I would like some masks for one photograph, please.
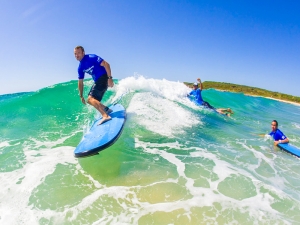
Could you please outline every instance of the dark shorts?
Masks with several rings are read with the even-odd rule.
[[[100,102],[101,102],[102,99],[108,87],[107,80],[108,82],[108,78],[106,74],[104,75],[103,75],[99,78],[98,79],[93,85],[90,90],[89,95],[91,96]]]
[[[216,109],[207,102],[203,101],[202,105],[207,108],[215,110]]]

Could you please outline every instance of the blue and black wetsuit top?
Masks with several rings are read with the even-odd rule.
[[[202,95],[201,94],[202,90],[201,90],[198,88],[199,89],[193,90],[190,92],[188,97],[194,102],[197,104],[213,110],[217,110],[207,102],[202,99]]]
[[[100,57],[94,54],[86,54],[82,59],[79,64],[78,69],[78,79],[83,79],[85,74],[86,73],[87,73],[92,76],[93,80],[96,82],[99,78],[107,73],[104,67],[99,65],[102,63],[103,59]]]
[[[204,104],[203,103],[202,95],[201,94],[201,90],[199,89],[195,89],[197,90],[192,90],[189,94],[189,98],[196,103],[200,105]]]
[[[271,131],[269,135],[271,135],[275,141],[284,140],[287,138],[283,133],[284,132],[281,132],[278,128],[275,132]]]

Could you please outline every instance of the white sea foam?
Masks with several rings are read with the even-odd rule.
[[[155,133],[166,136],[170,137],[177,133],[181,133],[183,128],[191,127],[192,125],[201,124],[201,121],[197,120],[193,114],[186,109],[180,107],[173,102],[167,99],[161,98],[155,96],[151,93],[136,93],[133,97],[128,108],[127,107],[127,112],[130,116],[130,119],[135,120],[137,124],[144,126],[147,129]]]
[[[132,223],[136,225],[143,216],[151,215],[157,212],[164,212],[166,213],[182,209],[189,218],[191,218],[193,208],[211,207],[216,214],[221,214],[226,212],[226,210],[233,210],[247,214],[255,221],[264,221],[266,217],[281,220],[281,214],[272,208],[271,205],[276,202],[273,196],[260,190],[262,186],[278,196],[285,197],[284,193],[280,192],[272,187],[264,184],[257,180],[247,171],[231,164],[219,158],[218,155],[209,152],[209,150],[197,147],[187,147],[177,142],[165,143],[153,143],[141,141],[135,137],[135,148],[142,148],[145,153],[165,159],[171,165],[176,167],[177,175],[177,179],[168,179],[154,182],[150,184],[145,184],[134,186],[114,186],[108,187],[101,184],[90,175],[84,172],[73,155],[74,147],[53,147],[56,145],[64,142],[65,139],[60,139],[54,142],[42,142],[34,139],[34,144],[25,147],[24,152],[26,156],[26,165],[21,169],[11,172],[0,174],[0,181],[2,185],[0,189],[1,195],[0,208],[1,216],[0,223],[7,224],[18,224],[22,223],[33,224],[39,224],[39,220],[42,218],[53,221],[56,224],[62,224],[66,222],[66,217],[69,222],[79,221],[83,212],[97,214],[97,211],[104,211],[92,222],[95,224],[117,223],[124,224]],[[77,172],[81,173],[89,179],[95,187],[92,192],[78,203],[70,206],[65,206],[63,210],[58,211],[49,209],[41,210],[28,205],[30,196],[35,188],[42,184],[47,176],[52,174],[58,164],[69,164],[76,165]],[[209,188],[199,187],[194,187],[194,179],[186,176],[186,163],[175,154],[162,149],[177,149],[183,151],[190,152],[191,157],[200,159],[204,158],[213,162],[213,172],[218,175],[216,180],[206,179],[209,184]],[[153,187],[159,184],[178,183],[180,179],[182,184],[185,188],[186,193],[191,195],[191,197],[177,200],[152,203],[146,201],[142,201],[137,195],[138,191],[148,187]],[[256,195],[240,200],[232,198],[221,193],[218,187],[224,180],[232,175],[249,177],[255,187]],[[116,209],[110,208],[111,211],[104,210],[100,207],[109,207],[102,204],[103,199],[113,199],[119,212],[115,214]],[[39,145],[39,151],[31,150],[31,146],[35,148]],[[222,207],[218,209],[214,207],[217,202]],[[231,221],[236,221],[233,217]]]
[[[130,90],[146,92],[150,92],[158,96],[159,96],[172,100],[178,100],[186,96],[187,93],[191,90],[181,82],[177,82],[165,80],[165,79],[160,80],[149,78],[151,79],[146,79],[145,77],[141,76],[132,76],[134,77],[129,77],[121,80],[119,83],[119,89],[123,92],[124,92],[129,89]]]
[[[254,148],[247,141],[231,140],[227,142],[222,140],[213,140],[203,147],[199,147],[199,141],[193,144],[190,139],[188,144],[178,137],[189,137],[189,127],[197,125],[203,127],[201,120],[203,117],[194,113],[196,108],[185,96],[189,89],[181,83],[164,80],[147,79],[140,76],[126,78],[113,88],[116,93],[114,100],[129,91],[131,100],[127,108],[128,118],[124,134],[129,127],[141,126],[146,130],[164,136],[164,143],[145,142],[134,136],[134,146],[130,150],[130,154],[135,154],[127,161],[123,160],[127,148],[126,144],[122,145],[120,156],[122,160],[122,166],[126,167],[131,159],[142,159],[144,168],[135,167],[128,170],[122,168],[119,173],[108,179],[137,180],[133,185],[125,185],[121,182],[110,185],[102,183],[95,176],[84,170],[79,162],[73,155],[74,147],[62,146],[56,148],[78,132],[55,141],[41,141],[36,138],[29,139],[24,145],[25,165],[21,168],[11,172],[0,173],[0,224],[63,224],[67,223],[90,224],[142,224],[141,219],[148,217],[147,222],[155,223],[151,216],[163,219],[171,216],[174,220],[168,223],[179,223],[179,218],[185,216],[190,223],[196,218],[203,223],[211,224],[216,223],[237,224],[241,223],[241,218],[245,218],[247,222],[255,224],[270,224],[276,220],[283,224],[291,224],[290,217],[296,218],[299,207],[299,202],[297,198],[298,182],[290,179],[297,176],[298,161],[293,158],[277,163],[281,159],[266,147]],[[58,209],[37,206],[44,200],[44,196],[36,197],[35,202],[30,202],[30,198],[35,197],[35,191],[48,191],[57,187],[47,187],[43,189],[43,185],[47,185],[46,178],[59,176],[58,180],[64,176],[64,170],[57,174],[56,168],[62,164],[76,169],[71,171],[74,176],[69,183],[64,183],[68,188],[72,186],[77,175],[83,176],[85,180],[79,190],[89,189],[88,193],[76,201],[63,205]],[[159,166],[168,172],[164,178],[148,171],[150,161],[153,167]],[[166,188],[162,185],[178,186],[179,192]],[[232,194],[231,189],[243,192],[240,198]],[[10,147],[11,142],[1,142],[0,148]],[[196,185],[197,178],[204,180],[206,185]],[[286,171],[296,174],[285,179]],[[290,207],[283,216],[282,213],[286,204]],[[182,141],[166,141],[168,137],[178,139]],[[236,189],[233,184],[236,179],[241,183],[234,183],[241,189]],[[87,121],[82,129],[86,131],[89,126]],[[94,110],[90,107],[86,110],[89,115]],[[62,196],[62,191],[58,190],[57,195]],[[155,172],[164,173],[159,168]],[[272,171],[265,176],[265,171]],[[109,170],[116,165],[110,165]],[[97,173],[99,168],[94,168]],[[248,186],[243,186],[244,181]],[[249,154],[243,155],[244,151]],[[232,179],[232,183],[227,180]],[[248,195],[248,191],[253,193]],[[263,173],[259,172],[261,168]]]
[[[154,144],[148,142],[146,143],[136,139],[136,147],[142,147],[145,152],[163,157],[165,159],[171,164],[176,165],[178,176],[184,178],[186,181],[185,186],[188,192],[193,195],[191,199],[179,201],[151,204],[143,203],[143,209],[139,216],[153,213],[159,211],[169,212],[180,209],[184,209],[189,215],[192,207],[203,207],[207,206],[214,207],[215,202],[223,206],[219,213],[221,213],[227,210],[232,209],[249,214],[253,219],[263,221],[266,214],[274,219],[280,219],[281,215],[270,206],[275,202],[273,197],[266,193],[260,191],[262,183],[256,179],[248,172],[242,169],[238,168],[227,162],[218,158],[216,155],[211,153],[204,149],[192,147],[196,150],[190,154],[195,158],[205,158],[213,161],[215,165],[212,171],[218,175],[218,179],[214,180],[208,180],[210,188],[196,187],[193,186],[194,180],[185,176],[185,164],[174,155],[163,150],[156,149],[157,147],[164,148],[162,147],[169,148],[169,144],[174,146],[174,143]],[[234,199],[221,193],[218,188],[220,183],[232,175],[250,177],[252,183],[255,187],[256,195],[240,200]],[[264,185],[264,187],[276,193],[280,196],[284,196],[284,194],[275,189],[270,186]],[[192,148],[186,148],[177,144],[175,145],[182,150],[189,150]]]
[[[0,224],[20,224],[24,223],[29,224],[38,224],[36,219],[39,214],[45,214],[33,209],[28,205],[30,196],[35,188],[42,183],[46,176],[53,173],[57,164],[71,163],[75,164],[76,160],[73,156],[73,147],[63,147],[51,148],[54,146],[63,142],[67,138],[63,138],[55,142],[43,142],[32,139],[36,144],[24,146],[24,152],[26,159],[26,164],[20,169],[10,172],[0,173],[0,184],[1,182],[0,191],[1,195],[0,206]],[[39,148],[39,151],[31,150],[31,147]]]
[[[11,146],[10,145],[8,141],[5,141],[0,143],[0,148]]]
[[[128,77],[124,79],[120,80],[119,84],[115,86],[116,94],[114,101],[123,94],[131,92],[147,92],[151,93],[156,96],[176,102],[183,103],[181,104],[189,105],[189,107],[198,108],[193,103],[186,98],[186,96],[191,90],[185,85],[181,82],[168,81],[164,79],[160,80],[156,79],[151,79],[153,78],[148,79],[140,75],[135,75],[137,76]]]
[[[136,92],[133,96],[127,109],[127,113],[129,114],[129,118],[135,120],[140,125],[144,126],[149,130],[155,133],[166,136],[172,136],[176,133],[180,133],[182,128],[189,127],[193,125],[202,124],[200,120],[194,116],[191,112],[175,103],[180,102],[184,104],[191,103],[185,97],[189,89],[181,83],[164,80],[147,79],[141,76],[136,77],[131,77],[121,80],[117,88],[119,93],[123,93],[126,91]]]
[[[298,129],[300,129],[300,124],[295,122],[293,122],[292,125],[293,126]]]

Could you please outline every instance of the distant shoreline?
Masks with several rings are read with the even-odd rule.
[[[278,99],[273,98],[269,97],[263,97],[265,98],[271,99],[283,102],[291,104],[298,106],[300,106],[300,103],[289,101]],[[262,97],[264,96],[260,96]]]
[[[269,97],[257,95],[254,95],[248,94],[242,93],[247,96],[257,97],[261,97],[274,100],[287,103],[292,104],[298,106],[300,106],[300,103],[295,102],[291,101],[284,100],[280,99],[272,98],[273,97]],[[232,91],[218,89],[214,88],[213,89],[223,92],[230,92]],[[239,93],[237,92],[231,92],[234,93]]]
[[[253,95],[246,94],[244,95],[255,97],[261,97],[274,100],[287,103],[292,104],[298,106],[300,106],[300,103],[295,102],[291,101],[290,101],[279,99],[274,98],[270,97],[263,96]]]
[[[296,106],[300,106],[300,97],[290,95],[277,92],[273,92],[268,90],[247,86],[221,82],[206,81],[202,83],[203,85],[203,89],[212,89],[210,88],[220,91],[226,91],[234,93],[242,93],[249,96],[257,97],[261,97],[279,101],[296,105]],[[184,82],[184,84],[188,86],[188,87],[192,87],[194,83]]]

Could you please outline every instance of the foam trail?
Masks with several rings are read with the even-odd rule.
[[[210,181],[210,188],[197,187],[193,186],[193,179],[189,178],[185,175],[185,164],[174,155],[163,150],[156,149],[159,147],[169,148],[171,146],[179,148],[183,150],[188,150],[191,148],[186,148],[175,143],[162,144],[146,143],[136,139],[136,147],[140,148],[141,147],[148,153],[161,156],[170,163],[176,165],[178,176],[184,178],[186,181],[185,185],[187,190],[193,197],[187,200],[178,201],[153,204],[141,203],[143,209],[140,214],[145,215],[154,213],[158,211],[171,212],[180,209],[184,209],[189,215],[193,207],[213,207],[216,202],[222,205],[222,209],[217,213],[222,213],[229,209],[240,210],[244,213],[250,213],[251,217],[258,218],[263,221],[265,213],[271,217],[279,220],[281,217],[276,210],[273,209],[270,205],[275,202],[274,198],[267,193],[262,193],[259,191],[262,185],[262,183],[253,178],[252,181],[255,185],[257,194],[252,197],[239,200],[221,194],[219,190],[219,185],[227,178],[233,175],[243,175],[248,177],[251,176],[248,172],[234,167],[230,164],[218,159],[215,155],[200,148],[196,148],[196,151],[191,152],[191,156],[197,158],[199,157],[212,160],[215,164],[213,171],[218,175],[218,179],[214,181]],[[175,181],[169,180],[165,182],[173,182]],[[257,202],[261,202],[258,206]],[[269,186],[268,188],[273,188]]]
[[[1,214],[0,222],[4,224],[19,224],[25,222],[29,224],[36,224],[36,211],[31,209],[28,205],[32,191],[42,183],[46,176],[53,173],[57,164],[61,164],[70,163],[75,164],[76,160],[73,156],[73,147],[65,147],[51,148],[54,146],[62,142],[67,138],[63,138],[55,142],[42,142],[35,140],[34,148],[40,148],[38,152],[35,150],[31,150],[29,146],[25,146],[24,151],[26,158],[26,163],[23,168],[10,172],[4,173],[0,173],[1,193],[0,210]],[[41,156],[37,156],[38,153]]]

